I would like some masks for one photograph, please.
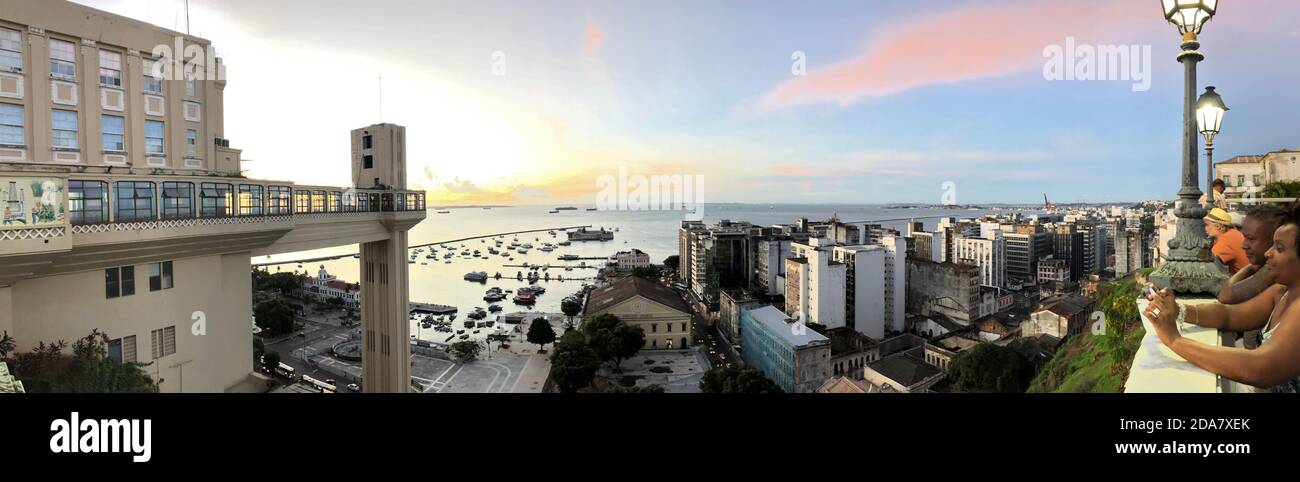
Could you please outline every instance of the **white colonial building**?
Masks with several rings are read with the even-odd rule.
[[[342,299],[348,308],[359,309],[361,301],[361,294],[359,286],[340,281],[336,276],[329,274],[322,264],[316,277],[307,277],[303,283],[304,291],[318,294],[325,298],[337,298]]]

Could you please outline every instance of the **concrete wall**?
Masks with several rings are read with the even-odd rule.
[[[97,270],[23,280],[0,292],[0,326],[6,318],[13,321],[10,334],[16,338],[19,350],[28,351],[41,341],[66,340],[69,344],[98,328],[112,339],[135,335],[137,362],[152,363],[146,370],[157,380],[163,379],[160,390],[164,392],[221,392],[244,381],[252,371],[251,278],[248,252],[173,260],[174,288],[149,292],[148,264],[135,265],[135,295],[108,299],[105,294],[105,271]],[[175,326],[176,353],[154,360],[151,351],[151,330]],[[192,332],[194,312],[202,312],[206,320],[206,334],[197,335]]]

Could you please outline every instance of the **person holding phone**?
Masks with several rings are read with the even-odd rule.
[[[1288,294],[1300,288],[1300,257],[1295,250],[1300,242],[1300,228],[1294,207],[1285,223],[1274,232],[1272,246],[1265,254],[1267,268],[1272,271],[1276,283],[1248,301],[1236,305],[1212,304],[1181,306],[1177,304],[1175,295],[1168,289],[1148,292],[1149,305],[1144,312],[1162,343],[1192,364],[1226,378],[1274,392],[1295,393],[1300,392],[1300,333],[1300,310]],[[1258,349],[1253,350],[1204,344],[1182,337],[1178,328],[1178,322],[1222,330],[1239,331],[1262,329],[1262,342]]]

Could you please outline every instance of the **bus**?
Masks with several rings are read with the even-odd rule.
[[[301,381],[316,388],[320,389],[322,393],[336,393],[336,386],[306,375],[302,375]]]
[[[296,377],[294,368],[282,362],[275,368],[275,373],[280,376],[284,377],[293,381]]]

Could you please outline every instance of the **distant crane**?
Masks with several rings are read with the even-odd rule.
[[[1044,210],[1046,214],[1055,214],[1057,211],[1056,207],[1049,201],[1047,196],[1044,192]]]

